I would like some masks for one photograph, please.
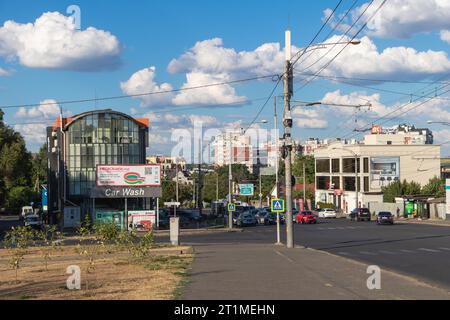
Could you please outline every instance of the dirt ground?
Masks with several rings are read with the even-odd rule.
[[[32,248],[28,250],[18,270],[16,279],[16,273],[10,265],[12,254],[10,250],[0,249],[0,300],[23,300],[27,299],[38,300],[77,300],[81,299],[106,300],[166,300],[175,299],[183,285],[187,280],[187,271],[190,267],[193,258],[192,249],[188,247],[153,248],[145,258],[135,258],[126,251],[120,251],[115,247],[92,246],[88,249],[90,253],[95,252],[93,263],[89,263],[89,256],[80,254],[80,248],[76,246],[62,246],[53,251],[46,270],[43,254],[45,248]],[[81,270],[81,290],[68,290],[65,283],[70,275],[66,273],[67,268],[72,265],[79,266]]]

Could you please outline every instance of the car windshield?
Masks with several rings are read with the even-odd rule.
[[[25,220],[28,222],[37,222],[38,220],[38,218],[34,217],[30,217]]]
[[[379,215],[381,217],[389,217],[393,215],[389,212],[380,212]]]

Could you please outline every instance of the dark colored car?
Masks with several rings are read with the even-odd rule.
[[[277,219],[276,214],[272,213],[267,213],[264,218],[264,225],[275,225],[277,223]]]
[[[256,219],[258,224],[264,224],[265,222],[265,217],[269,212],[264,209],[259,209],[255,216]]]
[[[254,215],[249,212],[242,212],[237,219],[236,223],[238,227],[252,226],[256,226],[257,222],[255,217],[254,216]]]
[[[369,209],[367,208],[357,208],[359,209],[355,209],[350,213],[349,218],[352,221],[358,221],[356,222],[363,221],[371,221],[371,214]]]
[[[295,216],[295,220],[297,224],[316,224],[317,222],[317,220],[312,211],[302,211]]]
[[[378,215],[377,220],[377,224],[379,225],[384,224],[388,224],[393,225],[394,223],[394,217],[391,212],[380,212]]]

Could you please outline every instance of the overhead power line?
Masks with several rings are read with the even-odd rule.
[[[156,91],[152,92],[148,92],[136,94],[105,97],[85,99],[75,100],[69,100],[63,101],[51,102],[32,104],[8,105],[4,106],[0,106],[0,109],[4,109],[19,108],[24,107],[24,108],[44,106],[51,105],[62,105],[83,103],[105,101],[139,97],[172,93],[175,93],[185,91],[201,89],[218,86],[222,86],[259,80],[277,77],[279,75],[275,75],[271,75],[248,78],[230,81],[202,85],[169,90]]]

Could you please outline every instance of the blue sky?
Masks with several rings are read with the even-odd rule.
[[[180,88],[264,75],[281,73],[285,29],[290,25],[296,49],[306,46],[322,25],[324,18],[339,1],[173,1],[0,1],[0,106],[31,104],[52,101],[64,101]],[[431,94],[432,89],[444,86],[440,83],[427,84],[437,79],[448,80],[450,72],[449,46],[450,42],[450,1],[436,1],[392,0],[380,10],[365,30],[357,37],[362,41],[361,45],[347,48],[321,75],[329,77],[362,78],[382,80],[413,81],[421,83],[376,82],[346,79],[351,85],[319,78],[298,92],[294,99],[346,104],[372,104],[372,108],[358,110],[326,107],[298,109],[294,112],[295,122],[294,135],[296,139],[339,137],[351,137],[353,129],[367,126],[410,100],[408,93]],[[170,133],[172,129],[191,126],[193,122],[203,121],[206,127],[221,127],[237,121],[250,122],[264,101],[259,100],[237,106],[223,108],[224,104],[267,97],[275,84],[267,80],[206,90],[196,90],[180,95],[158,95],[139,100],[130,98],[103,102],[62,105],[66,116],[95,108],[111,108],[128,113],[149,116],[152,123],[150,139],[152,153],[169,153],[171,148]],[[43,105],[39,107],[4,109],[7,122],[22,132],[33,152],[44,142],[42,130],[58,114],[55,105]],[[445,89],[435,91],[445,99],[433,99],[423,105],[410,104],[396,114],[382,125],[389,126],[405,122],[425,127],[428,119],[450,121]],[[344,23],[351,23],[365,7],[367,1],[359,0],[351,14],[332,34],[330,42],[337,41],[346,30]],[[343,0],[335,15],[315,42],[323,41],[341,15],[353,4],[353,0]],[[81,11],[81,30],[72,30],[65,23],[70,15],[65,10],[71,5],[78,5]],[[317,50],[299,62],[298,71],[320,58],[328,50]],[[433,124],[437,143],[449,140],[450,130]],[[337,48],[317,65],[303,73],[316,72],[316,68],[330,60]],[[367,20],[382,1],[376,0],[361,21]],[[259,119],[273,119],[271,102]],[[405,94],[388,93],[380,90],[398,91]],[[43,122],[41,124],[26,125],[30,122]]]

